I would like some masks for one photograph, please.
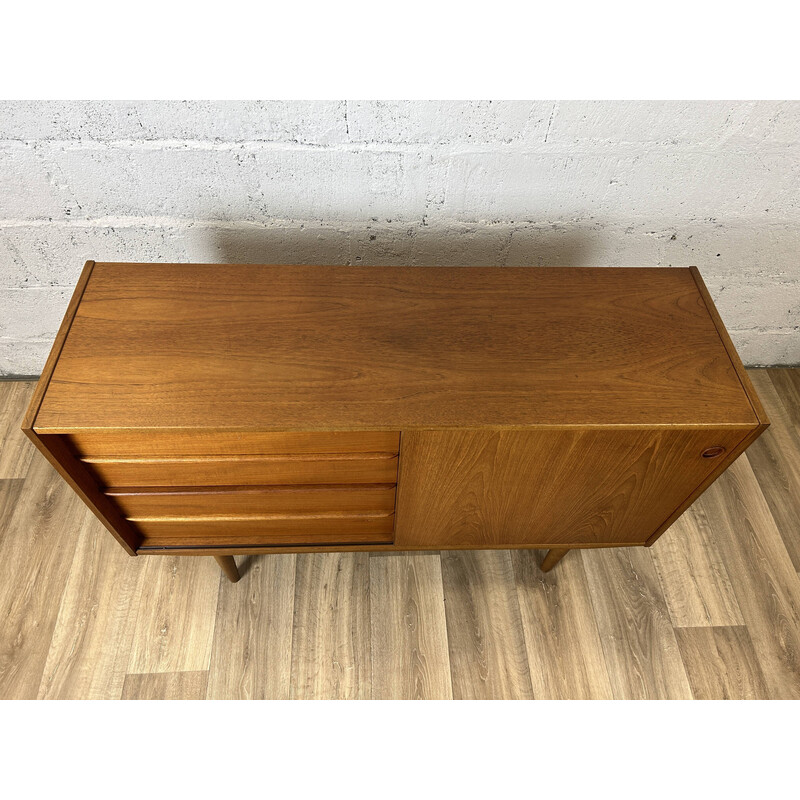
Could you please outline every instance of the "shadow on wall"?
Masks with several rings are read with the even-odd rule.
[[[367,227],[355,228],[314,227],[306,225],[296,228],[216,228],[203,230],[204,242],[197,242],[204,254],[221,263],[297,264],[387,266],[587,266],[596,247],[592,246],[587,235],[546,227],[511,230],[507,227],[467,226],[457,230],[395,224],[379,228]]]

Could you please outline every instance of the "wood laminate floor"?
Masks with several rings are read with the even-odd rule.
[[[230,585],[211,557],[128,557],[18,429],[34,384],[26,382],[0,382],[0,698],[698,698],[800,698],[800,370],[750,370],[773,426],[650,548],[574,551],[546,576],[537,569],[542,551],[503,551],[402,554],[308,554],[238,558],[243,580]]]

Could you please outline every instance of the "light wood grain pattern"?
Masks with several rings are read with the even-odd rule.
[[[17,497],[13,512],[0,537],[0,562],[3,566],[4,578],[0,583],[0,697],[6,699],[36,699],[56,622],[60,603],[72,565],[75,552],[75,539],[92,520],[90,512],[44,459],[37,458],[32,461],[23,486]]]
[[[714,626],[738,626],[744,623],[727,569],[711,532],[709,522],[699,505],[694,505],[670,528],[670,534],[651,549],[651,556],[657,572],[672,622],[675,627]]]
[[[370,699],[372,676],[370,639],[369,578],[369,555],[361,553],[298,555],[297,560],[291,670],[291,697],[297,699]]]
[[[209,672],[208,699],[289,699],[292,658],[292,634],[295,588],[296,555],[278,555],[260,559],[239,559],[239,568],[243,578],[235,585],[223,580],[220,590],[213,650]]]
[[[238,585],[228,584],[212,558],[128,558],[106,537],[102,555],[103,532],[43,459],[34,458],[22,478],[0,481],[0,698],[45,696],[63,698],[139,696],[196,698],[203,695],[208,671],[208,697],[293,696],[292,687],[304,686],[302,697],[362,696],[404,696],[411,679],[395,665],[409,662],[385,643],[410,641],[406,615],[380,612],[381,602],[396,610],[418,596],[420,618],[429,635],[441,610],[430,612],[427,597],[440,591],[420,576],[435,573],[439,553],[414,554],[427,559],[415,572],[415,589],[403,553],[360,554],[361,571],[341,562],[342,554],[319,554],[316,566],[306,572],[300,602],[289,555],[238,559],[244,576]],[[800,504],[793,493],[781,498],[782,484],[767,468],[751,469],[750,450],[651,548],[620,552],[588,550],[570,554],[546,577],[536,572],[537,552],[500,553],[458,552],[457,591],[449,588],[446,611],[448,659],[427,657],[425,686],[453,686],[457,696],[516,697],[605,696],[601,665],[615,696],[685,697],[687,681],[693,697],[797,697],[800,581],[784,542],[796,527],[786,523],[793,508],[800,518]],[[794,394],[785,387],[798,371],[779,372],[773,384],[786,413],[777,414],[768,435],[780,428],[781,458],[800,456],[786,431],[793,427]],[[491,676],[510,661],[517,680],[480,678],[481,663],[492,665]],[[686,563],[677,570],[666,565],[686,548]],[[592,632],[595,626],[601,639],[603,664],[599,663]],[[530,692],[519,691],[522,673],[531,674]],[[681,658],[676,657],[666,626],[672,627]],[[409,576],[405,590],[393,579],[396,573]],[[591,589],[599,579],[606,590],[600,599]],[[761,386],[763,371],[750,371],[754,383]],[[120,689],[121,670],[135,668]],[[10,386],[0,383],[0,409]],[[458,667],[450,671],[450,653],[455,652]],[[564,653],[564,640],[581,644]],[[604,562],[609,558],[621,560],[614,569]],[[774,401],[765,391],[768,414]],[[33,384],[17,384],[30,395]],[[471,669],[479,673],[469,688]]]
[[[398,488],[395,540],[397,547],[520,544],[544,547],[582,543],[643,543],[715,466],[715,459],[702,458],[703,450],[717,444],[732,450],[747,433],[746,428],[650,430],[411,431],[403,434],[401,473]]]
[[[2,402],[0,402],[0,480],[7,479],[24,478],[26,474],[35,450],[20,428],[20,421],[30,400],[30,390],[26,382],[5,382],[2,388]]]
[[[383,268],[183,264],[98,264],[94,267],[37,418],[37,430],[44,433],[93,428],[205,428],[249,430],[405,430],[414,428],[524,426],[535,424],[753,424],[758,421],[690,270],[678,268]]]
[[[120,513],[115,503],[102,493],[95,478],[83,463],[75,457],[68,445],[61,436],[41,436],[31,430],[24,430],[31,441],[47,460],[130,555],[134,555],[141,539],[138,533]]]
[[[800,436],[800,369],[783,369],[775,368],[766,370],[750,370],[755,375],[766,372],[779,395],[796,433]]]
[[[557,570],[546,574],[539,569],[538,560],[542,555],[536,551],[520,550],[511,553],[534,698],[561,699],[614,699],[596,621],[592,607],[582,560],[577,552],[564,559]]]
[[[691,699],[691,692],[657,575],[648,550],[636,548],[621,548],[593,552],[591,558],[584,558],[584,566],[613,692],[616,699]]]
[[[7,529],[25,483],[24,479],[0,479],[0,531],[4,532],[4,536],[8,536]]]
[[[70,570],[61,602],[38,693],[39,699],[55,699],[69,697],[88,699],[116,698],[121,695],[134,635],[138,606],[135,598],[143,596],[139,582],[144,575],[137,560],[129,558],[106,533],[97,521],[91,519],[81,531],[77,543],[74,560],[81,567]]]
[[[782,401],[766,371],[754,371],[753,379],[774,424],[748,451],[748,460],[758,476],[759,484],[794,565],[800,571],[800,523],[796,501],[800,494],[800,432],[794,428],[789,411],[793,403],[793,395],[787,394],[787,403]]]
[[[145,674],[130,674],[126,676],[122,696],[122,700],[200,700],[205,699],[208,673],[203,671],[193,671],[191,672],[155,673]]]
[[[143,559],[137,594],[133,601],[138,611],[133,643],[127,672],[132,673],[205,671],[209,668],[215,625],[215,618],[220,582],[226,580],[213,559],[163,557]]]
[[[373,669],[372,699],[452,699],[452,693],[440,556],[409,554],[391,558],[370,558],[371,653]]]
[[[777,698],[800,698],[800,578],[793,566],[749,462],[741,458],[698,501],[709,520],[713,520],[714,537],[725,561],[743,618],[758,653],[771,696]]]
[[[732,699],[736,700],[761,699],[769,695],[756,652],[745,626],[732,627],[678,628],[675,632],[694,698],[704,700],[715,700]]]
[[[441,554],[453,692],[454,699],[488,699],[500,697],[530,700],[533,696],[518,598],[514,589],[514,574],[508,551],[485,551],[473,554],[452,551]]]

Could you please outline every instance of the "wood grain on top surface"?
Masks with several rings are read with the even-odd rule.
[[[504,268],[348,267],[97,263],[93,268],[37,416],[34,428],[44,433],[89,428],[177,428],[293,430],[449,428],[545,425],[757,424],[757,417],[691,272],[684,268]]]

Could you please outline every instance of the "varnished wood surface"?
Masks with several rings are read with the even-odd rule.
[[[284,486],[256,487],[252,486],[185,488],[176,492],[172,487],[124,488],[109,490],[109,494],[128,517],[150,517],[207,515],[321,513],[337,512],[347,514],[370,512],[395,512],[395,485],[367,485],[347,486]]]
[[[300,545],[393,542],[394,513],[374,512],[357,515],[340,514],[268,515],[239,516],[138,518],[133,520],[143,536],[142,547],[175,546],[237,546],[255,542],[267,545]]]
[[[611,697],[800,698],[800,580],[786,543],[798,534],[790,516],[800,517],[800,502],[786,479],[800,464],[797,431],[800,370],[750,370],[772,425],[761,437],[772,456],[751,459],[752,447],[650,548],[574,551],[546,576],[537,569],[544,552],[344,553],[236,557],[243,577],[231,585],[211,557],[127,556],[44,459],[37,456],[12,419],[0,431],[0,463],[15,463],[13,476],[0,478],[0,698],[125,698],[460,697],[607,698]],[[30,395],[32,384],[0,384],[0,408],[21,407],[19,391]]]
[[[81,460],[97,478],[99,485],[107,487],[158,486],[286,485],[364,483],[368,484],[397,482],[397,455],[373,454],[250,456],[202,456],[116,459],[96,457],[88,457]]]
[[[51,349],[42,371],[39,381],[35,384],[25,416],[21,426],[30,434],[37,419],[45,393],[49,387],[53,372],[60,358],[63,347],[95,265],[94,261],[89,260],[85,264],[72,295]]]
[[[241,578],[235,559],[231,556],[215,556],[215,559],[223,572],[230,582],[237,583]]]
[[[758,419],[692,271],[685,268],[391,268],[120,264],[97,263],[93,267],[36,418],[36,429],[43,433],[92,428],[159,428],[253,430],[391,429],[613,424],[756,424]]]
[[[465,431],[412,431],[404,433],[398,490],[395,544],[399,547],[424,545],[430,548],[510,544],[538,546],[623,542],[642,545],[716,466],[717,458],[703,458],[703,451],[718,444],[731,452],[751,429],[730,427],[714,429],[599,430]]]
[[[399,450],[400,432],[388,431],[263,432],[219,432],[211,434],[200,431],[135,431],[82,431],[67,437],[75,452],[82,457],[149,457],[257,455],[265,456],[319,454],[374,453],[398,454]]]

